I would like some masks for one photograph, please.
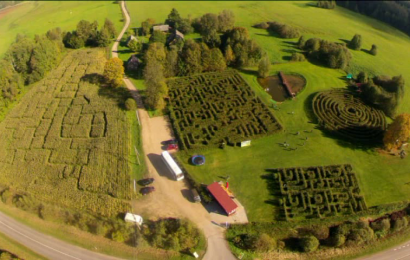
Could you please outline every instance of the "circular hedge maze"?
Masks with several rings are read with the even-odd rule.
[[[325,129],[339,134],[347,138],[358,141],[380,141],[387,126],[384,113],[379,110],[366,105],[363,101],[352,94],[348,91],[343,89],[338,89],[336,90],[326,91],[318,93],[313,99],[313,109],[314,113],[318,119],[320,125]]]

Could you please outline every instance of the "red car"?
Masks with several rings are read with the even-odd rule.
[[[140,193],[143,195],[146,195],[151,193],[155,191],[155,187],[145,187],[140,189]]]
[[[178,150],[178,144],[168,144],[167,146],[167,150]]]

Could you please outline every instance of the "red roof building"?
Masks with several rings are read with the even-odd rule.
[[[207,186],[207,188],[209,191],[218,202],[228,215],[228,216],[233,214],[235,213],[237,208],[238,208],[237,204],[230,198],[226,191],[222,188],[218,182],[215,182]]]

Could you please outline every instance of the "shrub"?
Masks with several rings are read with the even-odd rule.
[[[362,40],[361,35],[357,34],[355,34],[351,41],[350,41],[348,46],[350,46],[348,47],[354,50],[360,50],[362,44]]]
[[[282,24],[277,22],[270,22],[269,25],[268,31],[270,31],[276,33],[282,38],[296,38],[300,36],[299,30],[291,26],[286,24]]]
[[[120,231],[116,231],[111,234],[111,239],[117,242],[124,242],[124,237],[122,232]]]
[[[301,238],[299,242],[300,249],[304,252],[312,252],[317,250],[319,246],[319,241],[316,237],[312,236],[307,236],[302,238]]]
[[[339,247],[343,245],[344,245],[344,244],[346,240],[346,236],[343,234],[338,234],[340,233],[333,235],[330,239],[330,244],[334,247]]]
[[[319,0],[317,4],[318,7],[326,9],[334,9],[336,5],[335,0]]]
[[[403,218],[399,218],[394,221],[393,221],[392,225],[391,229],[392,227],[392,232],[397,232],[402,230],[406,227],[408,226],[408,221],[406,217],[401,217]]]
[[[268,56],[265,56],[260,60],[258,68],[258,73],[259,77],[265,78],[266,77],[269,75],[270,65],[270,61]]]
[[[375,56],[377,55],[377,47],[374,43],[371,48],[370,53]]]
[[[305,56],[301,53],[292,53],[291,60],[292,61],[298,61],[296,62],[300,61],[301,62],[306,60]]]
[[[267,29],[269,28],[269,24],[266,22],[261,22],[263,23],[256,24],[253,26],[254,28],[263,29]]]
[[[137,106],[135,100],[132,98],[128,98],[125,102],[125,108],[130,111],[131,110],[136,110],[137,108]]]
[[[254,242],[253,248],[254,246],[255,251],[262,252],[267,252],[272,250],[276,248],[276,241],[268,235],[264,233],[263,233],[258,236],[258,237]]]

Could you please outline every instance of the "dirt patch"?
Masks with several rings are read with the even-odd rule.
[[[19,7],[22,4],[18,4],[18,5],[7,7],[3,9],[0,9],[0,19],[6,15],[7,14]]]
[[[258,83],[271,95],[272,99],[276,101],[281,102],[285,101],[286,99],[290,97],[282,84],[281,80],[278,75],[271,76],[264,78],[258,78]],[[285,74],[286,79],[288,83],[291,87],[293,92],[297,95],[306,85],[306,80],[302,76],[291,74]]]

